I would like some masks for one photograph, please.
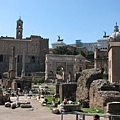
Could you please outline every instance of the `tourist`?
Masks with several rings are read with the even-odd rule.
[[[93,116],[93,120],[100,120],[100,116],[96,114],[96,115]]]
[[[32,91],[30,89],[29,94],[31,100],[32,95]]]
[[[65,104],[67,104],[67,98],[65,96],[63,102]]]
[[[18,105],[19,101],[19,94],[17,89],[16,92],[16,106],[20,106]]]
[[[55,97],[53,95],[52,100],[52,106],[55,106]]]

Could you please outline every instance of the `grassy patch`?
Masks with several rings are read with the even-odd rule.
[[[52,96],[45,96],[45,98],[49,101],[47,102],[52,102]],[[55,102],[58,102],[58,98],[55,98]]]
[[[82,111],[88,113],[99,113],[103,114],[104,112],[102,109],[98,108],[81,108]]]

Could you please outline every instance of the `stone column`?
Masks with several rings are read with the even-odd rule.
[[[18,59],[17,55],[15,56],[16,60],[16,78],[18,74],[17,69],[18,71],[17,66],[17,57]]]
[[[13,46],[12,48],[12,52],[11,65],[11,70],[15,70],[15,46]]]
[[[67,71],[67,61],[65,64],[65,70],[64,77],[64,81],[67,82],[67,76],[68,78],[67,74],[68,76]]]
[[[23,49],[23,55],[22,64],[22,68],[21,77],[25,77],[25,51]]]
[[[45,61],[45,80],[49,79],[48,78],[48,63],[49,62]]]

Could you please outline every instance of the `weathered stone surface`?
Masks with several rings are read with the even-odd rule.
[[[88,70],[83,70],[79,79],[78,80],[77,85],[76,96],[76,100],[79,101],[84,100],[85,101],[89,101],[89,91],[91,83],[95,80],[100,79],[101,79],[101,71],[99,71],[95,69],[86,69]]]
[[[107,104],[108,102],[119,101],[120,103],[120,95],[118,89],[114,86],[115,85],[106,80],[102,79],[99,79],[95,81],[94,80],[90,87],[89,96],[90,100],[89,98],[89,103],[90,107],[97,107],[95,108],[99,107],[103,109]]]
[[[75,101],[76,99],[76,92],[77,84],[75,83],[62,83],[64,84],[60,84],[59,87],[59,94],[61,99],[63,100],[65,96],[66,97],[68,101],[69,100]]]
[[[65,104],[61,104],[59,105],[58,105],[57,109],[61,112],[67,112],[76,111],[80,111],[80,104],[67,104],[63,105]]]
[[[107,103],[107,105],[105,113],[109,114],[110,115],[120,115],[120,102],[109,102],[111,103]],[[120,116],[113,116],[113,118],[109,117],[106,117],[105,120],[120,120]]]

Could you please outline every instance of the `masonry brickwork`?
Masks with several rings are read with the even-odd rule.
[[[17,22],[16,34],[16,38],[12,37],[10,37],[6,36],[6,37],[1,36],[0,39],[0,71],[1,73],[5,72],[9,70],[9,66],[11,61],[12,51],[11,49],[14,45],[15,47],[15,56],[17,60],[17,64],[16,66],[18,75],[20,75],[22,70],[22,64],[23,50],[25,54],[25,70],[28,74],[32,72],[45,71],[45,55],[49,53],[49,49],[48,45],[49,39],[43,38],[41,36],[33,35],[29,36],[31,37],[22,38],[23,34],[22,31],[23,33],[23,22],[20,18]]]

